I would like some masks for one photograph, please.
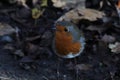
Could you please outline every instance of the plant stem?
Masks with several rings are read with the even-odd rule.
[[[34,26],[35,28],[37,25],[38,19],[35,19]]]

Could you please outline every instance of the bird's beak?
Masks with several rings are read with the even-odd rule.
[[[59,25],[56,21],[51,29],[53,30],[57,30],[57,28],[55,27],[59,26]]]
[[[54,24],[51,29],[52,30],[56,30],[56,26]]]

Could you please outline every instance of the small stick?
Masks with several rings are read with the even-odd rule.
[[[42,77],[46,80],[50,80],[45,76]]]
[[[5,13],[16,11],[16,9],[2,9],[1,11],[0,9],[0,13],[4,13],[7,14]]]
[[[66,80],[66,77],[68,76],[64,75],[63,76],[63,80]]]
[[[59,80],[60,73],[59,69],[60,65],[60,58],[58,58],[57,67],[57,80]]]
[[[38,35],[33,37],[27,38],[26,37],[26,41],[33,41],[40,38],[40,35]]]
[[[9,80],[9,78],[1,77],[0,75],[0,80],[2,79],[7,80],[5,79]]]
[[[74,67],[75,71],[76,75],[75,73],[76,80],[79,80],[78,71],[78,67],[76,70]],[[77,65],[77,58],[74,58],[75,66]]]
[[[35,19],[34,26],[35,28],[37,25],[38,19]]]
[[[19,31],[18,27],[14,28],[16,29],[16,37],[18,45],[17,47],[19,48],[21,45],[20,36],[19,35]]]

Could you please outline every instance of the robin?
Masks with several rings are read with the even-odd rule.
[[[80,55],[82,52],[85,46],[85,39],[82,32],[79,30],[79,28],[72,23],[67,21],[59,21],[61,22],[57,22],[55,26],[56,26],[55,35],[53,48],[55,53],[59,56],[65,58],[73,58]]]

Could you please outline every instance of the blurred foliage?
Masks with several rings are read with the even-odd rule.
[[[46,9],[42,7],[47,7],[48,6],[47,2],[49,1],[45,0],[42,0],[41,3],[42,4],[36,4],[35,8],[32,9],[32,17],[33,19],[37,19],[42,15],[45,10]]]
[[[38,19],[42,14],[44,12],[36,8],[33,8],[32,11],[32,18],[34,19]]]
[[[41,7],[47,7],[49,5],[47,4],[48,0],[42,0]]]

